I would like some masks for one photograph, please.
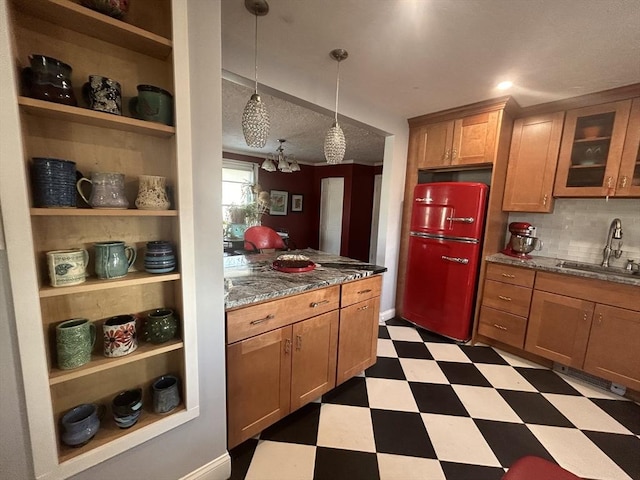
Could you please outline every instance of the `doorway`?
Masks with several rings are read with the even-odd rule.
[[[343,208],[344,188],[344,178],[341,177],[337,178],[325,178],[321,180],[320,216],[319,233],[319,249],[325,252],[340,255],[342,231]]]

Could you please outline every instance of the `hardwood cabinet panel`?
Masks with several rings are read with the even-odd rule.
[[[487,264],[486,279],[531,288],[533,287],[536,273],[535,270],[493,263]]]
[[[468,116],[455,121],[453,143],[451,155],[451,165],[464,165],[484,163],[493,163],[495,156],[500,112],[495,111]]]
[[[524,345],[525,334],[527,326],[527,318],[515,315],[482,305],[480,313],[478,329],[478,333],[487,337],[492,338],[506,344],[522,349]]]
[[[340,285],[317,289],[297,295],[285,297],[233,310],[227,312],[227,345],[246,338],[308,318],[337,309],[340,303]]]
[[[289,413],[290,401],[292,327],[288,326],[227,346],[227,390],[228,448],[231,448],[261,431]]]
[[[486,280],[481,304],[523,317],[528,316],[532,292],[531,288],[529,288],[497,282],[492,280]]]
[[[525,350],[568,366],[581,369],[583,364],[595,303],[560,295],[535,290],[533,296],[525,343]]]
[[[555,197],[601,197],[615,195],[618,176],[631,107],[631,99],[617,102],[575,109],[567,112],[560,151],[554,191]]]
[[[541,212],[551,212],[553,208],[553,188],[560,145],[564,116],[564,112],[518,119],[514,123],[503,203],[503,210],[508,211]]]
[[[361,301],[380,296],[381,293],[382,275],[374,275],[376,276],[369,277],[346,283],[342,285],[341,302],[341,308]]]
[[[379,296],[359,303],[354,304],[340,310],[340,319],[338,353],[337,374],[336,385],[340,384],[372,365],[376,362],[378,330],[379,306]]]
[[[640,337],[640,313],[619,308],[600,305],[596,305],[584,363],[584,370],[589,373],[622,384],[635,390],[640,390],[640,349],[638,344]]]
[[[334,311],[294,324],[292,340],[293,344],[291,394],[291,412],[319,397],[336,386],[336,370],[338,327],[339,316],[338,311]]]
[[[446,166],[451,165],[451,152],[453,137],[454,125],[454,121],[445,122],[425,125],[418,128],[413,134],[417,143],[416,148],[416,153],[417,157],[416,161],[418,170],[431,167]]]
[[[640,197],[640,98],[635,98],[632,103],[631,111],[627,130],[620,167],[616,189],[616,196],[627,196]]]

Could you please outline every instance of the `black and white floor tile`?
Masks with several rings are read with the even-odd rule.
[[[535,455],[557,463],[580,477],[591,480],[640,480],[640,406],[617,395],[547,369],[516,356],[485,346],[461,346],[396,318],[379,327],[378,362],[366,371],[267,429],[257,438],[248,440],[231,451],[233,480],[498,480],[517,459],[526,455]]]

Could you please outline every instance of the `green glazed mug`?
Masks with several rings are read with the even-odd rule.
[[[157,122],[169,125],[173,125],[173,96],[167,91],[161,88],[150,85],[137,85],[138,96],[130,99],[129,104],[130,113],[136,118],[143,120]]]
[[[156,309],[148,313],[145,328],[145,339],[154,344],[158,344],[166,342],[175,337],[178,327],[178,321],[174,312],[171,309],[163,308],[161,309]]]
[[[80,318],[76,318],[62,322],[56,326],[56,336],[57,358],[58,367],[63,370],[73,369],[81,366],[87,363],[91,360],[91,355],[96,339],[96,329],[94,324],[87,319]]]

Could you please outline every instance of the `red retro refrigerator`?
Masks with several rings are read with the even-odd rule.
[[[459,182],[417,184],[414,190],[405,289],[403,304],[403,318],[428,330],[461,342],[470,340],[473,315],[488,190],[488,186],[481,183]]]

